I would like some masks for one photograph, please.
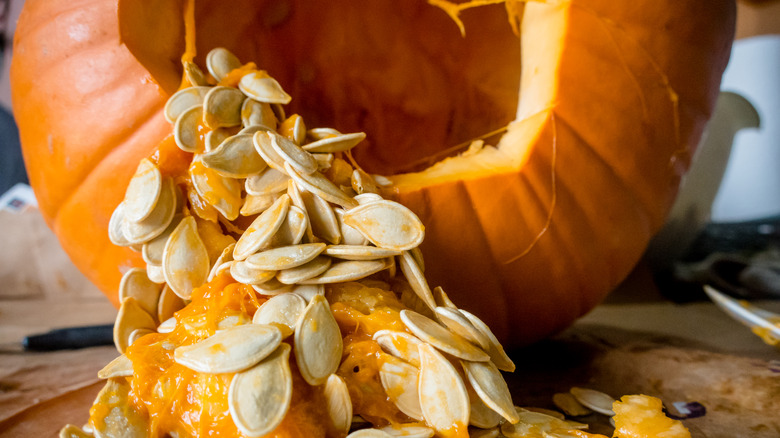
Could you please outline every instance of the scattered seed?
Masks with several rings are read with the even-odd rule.
[[[602,392],[587,388],[571,387],[570,392],[576,400],[589,409],[610,417],[615,415],[612,407],[615,400],[614,398]]]

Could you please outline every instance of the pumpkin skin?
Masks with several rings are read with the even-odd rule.
[[[714,105],[734,34],[734,1],[640,1],[578,0],[548,4],[533,2],[509,12],[522,23],[520,39],[513,35],[503,8],[493,5],[463,12],[465,39],[444,12],[419,1],[376,1],[364,12],[347,0],[326,3],[235,0],[229,8],[199,0],[196,5],[198,64],[212,47],[222,46],[270,71],[294,98],[287,113],[300,113],[310,126],[332,126],[344,131],[366,130],[370,140],[356,151],[357,161],[371,172],[393,175],[395,198],[413,209],[426,225],[426,275],[431,285],[442,285],[457,305],[475,312],[509,345],[527,344],[562,329],[593,307],[629,273],[664,218]],[[184,49],[183,2],[168,1],[28,0],[17,27],[11,73],[13,102],[29,176],[44,216],[77,266],[114,301],[122,271],[142,264],[139,254],[109,244],[107,223],[140,159],[150,155],[172,129],[162,116],[162,106],[181,81],[180,56]],[[409,173],[450,147],[510,124],[495,148],[446,160],[425,171]]]

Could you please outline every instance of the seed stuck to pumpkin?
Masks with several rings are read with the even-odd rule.
[[[213,374],[238,372],[250,368],[271,354],[281,343],[282,335],[278,328],[270,325],[252,324],[246,324],[225,329],[200,342],[190,345],[177,348],[174,352],[174,359],[176,363],[183,365],[197,372]]]

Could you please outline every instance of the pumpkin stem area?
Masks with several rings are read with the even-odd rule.
[[[209,49],[225,46],[244,62],[252,61],[275,77],[294,98],[287,112],[300,114],[310,127],[331,126],[344,132],[365,131],[369,137],[353,154],[365,171],[388,175],[422,170],[441,160],[465,151],[471,141],[494,131],[498,133],[487,139],[493,145],[502,131],[516,116],[520,84],[520,41],[507,22],[507,10],[500,4],[466,10],[460,15],[468,35],[463,38],[457,24],[442,9],[419,0],[377,0],[357,5],[351,1],[241,0],[227,6],[221,1],[195,0],[196,63],[203,65]],[[177,90],[181,76],[180,56],[184,51],[184,26],[181,19],[186,2],[157,1],[153,9],[145,2],[119,1],[119,18],[123,41],[167,93]]]

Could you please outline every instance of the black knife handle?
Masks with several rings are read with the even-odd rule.
[[[25,350],[34,351],[52,351],[68,349],[74,349],[113,344],[113,324],[66,328],[60,329],[56,329],[46,333],[25,337],[22,341],[22,345]]]

